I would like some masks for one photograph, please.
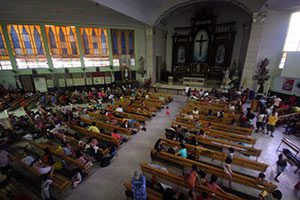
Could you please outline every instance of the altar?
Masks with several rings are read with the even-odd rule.
[[[191,19],[191,25],[184,27],[176,27],[174,30],[172,52],[172,76],[174,77],[174,81],[179,81],[179,79],[185,78],[186,79],[183,84],[187,83],[192,84],[196,83],[201,84],[208,80],[223,80],[224,71],[230,66],[234,43],[235,33],[235,21],[230,21],[225,23],[217,24],[217,16],[213,14],[213,11],[209,9],[204,8]],[[186,78],[191,77],[193,78]]]
[[[205,78],[197,77],[183,77],[183,85],[190,85],[197,86],[201,86],[205,85]]]

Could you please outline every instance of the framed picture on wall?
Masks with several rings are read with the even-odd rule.
[[[282,90],[291,91],[292,91],[294,84],[295,80],[293,79],[285,79],[282,86]]]

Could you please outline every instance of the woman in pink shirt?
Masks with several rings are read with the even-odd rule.
[[[218,178],[216,175],[211,175],[211,177],[210,181],[206,183],[206,186],[214,191],[218,191],[224,193],[226,192],[222,189],[221,188],[216,182]]]

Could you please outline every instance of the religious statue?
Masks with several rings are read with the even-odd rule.
[[[238,89],[239,87],[241,75],[240,77],[240,69],[237,67],[236,60],[233,60],[233,63],[231,67],[230,77],[231,81],[230,86],[231,84],[233,88]]]
[[[259,86],[258,93],[263,93],[264,89],[264,83],[271,77],[268,75],[269,71],[266,67],[268,66],[270,61],[268,60],[270,59],[265,58],[261,63],[256,72],[256,76],[255,74],[253,78],[257,81],[257,82]]]
[[[230,77],[229,79],[230,74],[230,70],[228,67],[227,70],[225,72],[224,77],[222,83],[223,86],[229,86],[229,85],[231,81]]]
[[[139,62],[139,67],[140,67],[138,72],[142,75],[143,78],[145,73],[146,75],[146,70],[144,64],[145,66],[145,59],[142,57],[140,57]]]

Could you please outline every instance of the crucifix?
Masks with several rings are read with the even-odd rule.
[[[196,42],[199,42],[199,55],[197,56],[201,57],[202,55],[202,50],[204,41],[205,42],[209,40],[204,40],[203,38],[203,34],[201,34],[200,39],[201,40],[196,40]]]

